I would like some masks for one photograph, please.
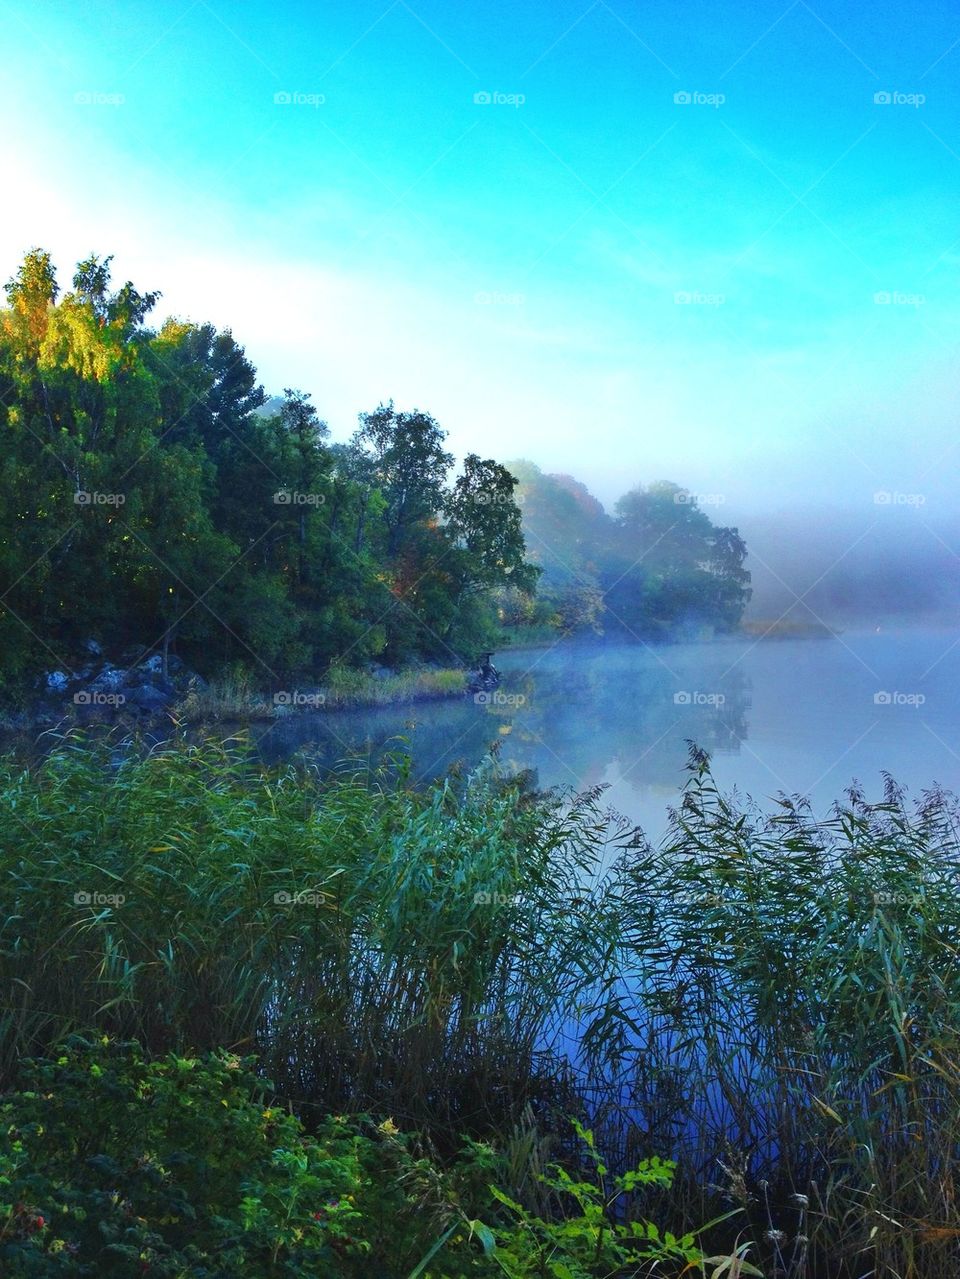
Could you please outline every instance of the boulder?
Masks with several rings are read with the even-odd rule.
[[[153,678],[161,676],[163,669],[163,661],[162,654],[153,654],[137,666],[136,670],[144,677]],[[168,675],[175,675],[186,670],[183,660],[174,655],[169,655],[167,663]]]
[[[179,671],[172,673],[171,678],[165,681],[160,677],[155,682],[161,687],[168,687],[173,692],[180,694],[203,691],[208,688],[208,682],[198,674],[183,666]]]
[[[44,679],[45,686],[47,691],[55,693],[65,692],[70,682],[70,678],[68,674],[60,670],[56,670],[47,673]]]
[[[126,670],[107,663],[89,685],[90,690],[96,692],[117,692],[128,682],[130,673]]]
[[[153,713],[163,711],[170,704],[171,695],[149,684],[142,684],[126,692],[126,705],[130,708],[143,713]]]

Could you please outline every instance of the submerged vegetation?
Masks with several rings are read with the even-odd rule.
[[[138,754],[117,744],[66,741],[29,768],[7,757],[0,774],[0,1078],[8,1101],[2,1141],[12,1199],[3,1240],[50,1236],[27,1225],[106,1193],[126,1166],[108,1134],[99,1175],[81,1161],[97,1151],[92,1137],[64,1148],[32,1147],[33,1098],[153,1070],[158,1095],[175,1088],[176,1070],[222,1082],[227,1052],[252,1057],[320,1145],[305,1152],[291,1130],[278,1148],[293,1146],[311,1207],[316,1195],[336,1196],[339,1153],[386,1163],[363,1186],[383,1186],[383,1214],[356,1192],[360,1221],[339,1221],[360,1244],[396,1231],[398,1274],[523,1276],[678,1274],[686,1262],[632,1258],[616,1226],[654,1219],[692,1254],[745,1259],[768,1275],[936,1279],[957,1273],[960,1227],[955,1216],[960,1151],[960,830],[953,804],[936,792],[910,808],[891,782],[885,803],[870,806],[855,792],[821,822],[785,798],[773,815],[741,810],[716,793],[704,758],[691,759],[691,775],[665,840],[658,849],[605,812],[596,792],[575,801],[534,793],[489,765],[466,778],[414,792],[399,758],[373,776],[354,770],[329,779],[296,765],[264,771],[244,751],[214,742]],[[244,1197],[270,1197],[232,1184],[216,1228],[266,1247],[276,1207],[249,1208],[248,1221],[235,1218]],[[252,1182],[279,1176],[278,1201],[293,1193],[294,1162],[253,1155],[243,1173]],[[172,1162],[189,1169],[196,1135],[156,1132],[130,1145],[164,1162],[164,1140],[185,1153]],[[588,1146],[571,1138],[568,1115],[590,1125],[609,1173],[593,1168]],[[629,1178],[640,1160],[676,1162],[659,1187]],[[47,1149],[52,1190],[36,1165],[25,1189],[22,1149]],[[109,1036],[103,1049],[62,1047],[69,1035]],[[371,1115],[346,1137],[325,1115]],[[146,1061],[123,1063],[115,1043],[137,1041]],[[413,1171],[390,1162],[420,1150]],[[294,1265],[249,1274],[300,1274]],[[158,1180],[178,1196],[186,1182]]]

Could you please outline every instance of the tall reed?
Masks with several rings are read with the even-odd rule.
[[[883,803],[870,804],[855,790],[821,822],[801,802],[784,797],[772,816],[737,807],[717,792],[704,757],[694,753],[691,778],[662,847],[654,850],[638,839],[616,867],[614,893],[622,903],[624,928],[619,1018],[631,1033],[618,1061],[621,1089],[610,1112],[628,1115],[651,1148],[666,1151],[706,1182],[720,1180],[751,1210],[758,1234],[767,1234],[769,1262],[792,1274],[912,1276],[924,1279],[960,1273],[960,949],[960,851],[955,804],[932,790],[911,809],[891,779]]]
[[[346,771],[330,782],[301,766],[264,771],[236,744],[179,744],[143,755],[70,738],[31,768],[6,759],[0,767],[0,982],[0,1075],[9,1080],[19,1056],[41,1051],[68,1031],[93,1027],[138,1040],[150,1050],[228,1048],[256,1052],[286,1094],[331,1110],[374,1108],[417,1124],[484,1127],[494,1116],[516,1116],[536,1089],[553,1089],[562,1073],[548,1046],[616,947],[597,925],[571,915],[570,900],[593,871],[608,835],[591,796],[572,807],[529,796],[486,766],[467,779],[417,793],[395,773]]]
[[[409,787],[397,761],[378,773],[347,768],[330,780],[299,764],[266,770],[236,743],[179,744],[144,754],[69,738],[33,766],[0,760],[0,1083],[12,1079],[21,1056],[46,1050],[69,1031],[96,1029],[139,1040],[152,1052],[226,1047],[258,1053],[267,1072],[302,1110],[372,1110],[447,1137],[522,1124],[539,1159],[542,1116],[557,1108],[588,1113],[614,1164],[656,1153],[680,1162],[669,1219],[683,1230],[719,1214],[731,1196],[744,1210],[728,1229],[752,1232],[752,1255],[788,1279],[946,1279],[960,1272],[960,829],[954,804],[934,790],[910,807],[891,780],[879,805],[852,791],[824,821],[790,797],[767,815],[718,794],[704,756],[693,753],[690,779],[658,848],[604,813],[598,791],[571,802],[501,778],[492,764],[420,792]]]

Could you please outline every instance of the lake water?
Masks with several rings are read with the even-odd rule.
[[[455,764],[474,765],[496,740],[505,767],[537,769],[540,784],[582,789],[602,783],[608,787],[607,802],[658,839],[684,780],[688,740],[711,753],[715,778],[722,790],[737,790],[763,804],[780,792],[809,796],[816,811],[824,813],[854,779],[861,783],[868,799],[882,799],[884,769],[916,795],[936,782],[960,793],[960,627],[895,631],[847,632],[835,638],[768,640],[741,639],[665,646],[562,643],[550,648],[499,653],[495,659],[503,677],[500,687],[483,705],[468,698],[373,711],[293,716],[254,734],[265,757],[278,760],[302,748],[325,764],[356,752],[377,759],[389,748],[409,751],[416,779],[439,777]]]

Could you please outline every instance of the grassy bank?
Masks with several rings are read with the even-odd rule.
[[[378,678],[362,671],[333,667],[322,685],[314,685],[305,680],[302,684],[276,692],[263,692],[247,672],[219,678],[202,690],[190,691],[173,709],[180,723],[210,723],[222,720],[269,720],[304,711],[318,712],[376,707],[461,696],[467,691],[467,676],[463,669],[422,669],[397,672]]]
[[[601,812],[596,793],[571,806],[499,778],[493,769],[419,793],[381,776],[344,775],[332,783],[292,767],[270,772],[216,744],[180,745],[139,758],[70,742],[29,769],[6,759],[0,771],[0,977],[5,995],[0,1026],[0,1084],[15,1088],[26,1056],[56,1055],[65,1036],[78,1031],[138,1041],[149,1058],[223,1051],[255,1055],[285,1101],[306,1118],[359,1112],[429,1136],[443,1164],[471,1136],[507,1152],[496,1176],[507,1197],[549,1223],[574,1214],[574,1191],[545,1187],[537,1178],[551,1149],[570,1171],[591,1168],[589,1151],[570,1139],[566,1115],[590,1116],[612,1170],[656,1154],[679,1161],[675,1179],[661,1188],[660,1216],[678,1235],[728,1211],[737,1214],[709,1233],[712,1252],[744,1244],[767,1275],[943,1279],[958,1272],[960,1120],[960,840],[955,806],[933,793],[911,808],[893,786],[880,806],[852,793],[826,822],[787,802],[769,815],[730,807],[698,756],[667,837],[657,850]],[[649,1190],[593,1222],[649,1213]],[[569,1267],[573,1275],[648,1273],[605,1261],[606,1269]],[[515,1276],[559,1275],[528,1256]],[[594,875],[612,841],[621,851],[605,877]],[[463,1267],[421,1271],[436,1276],[475,1273]]]

